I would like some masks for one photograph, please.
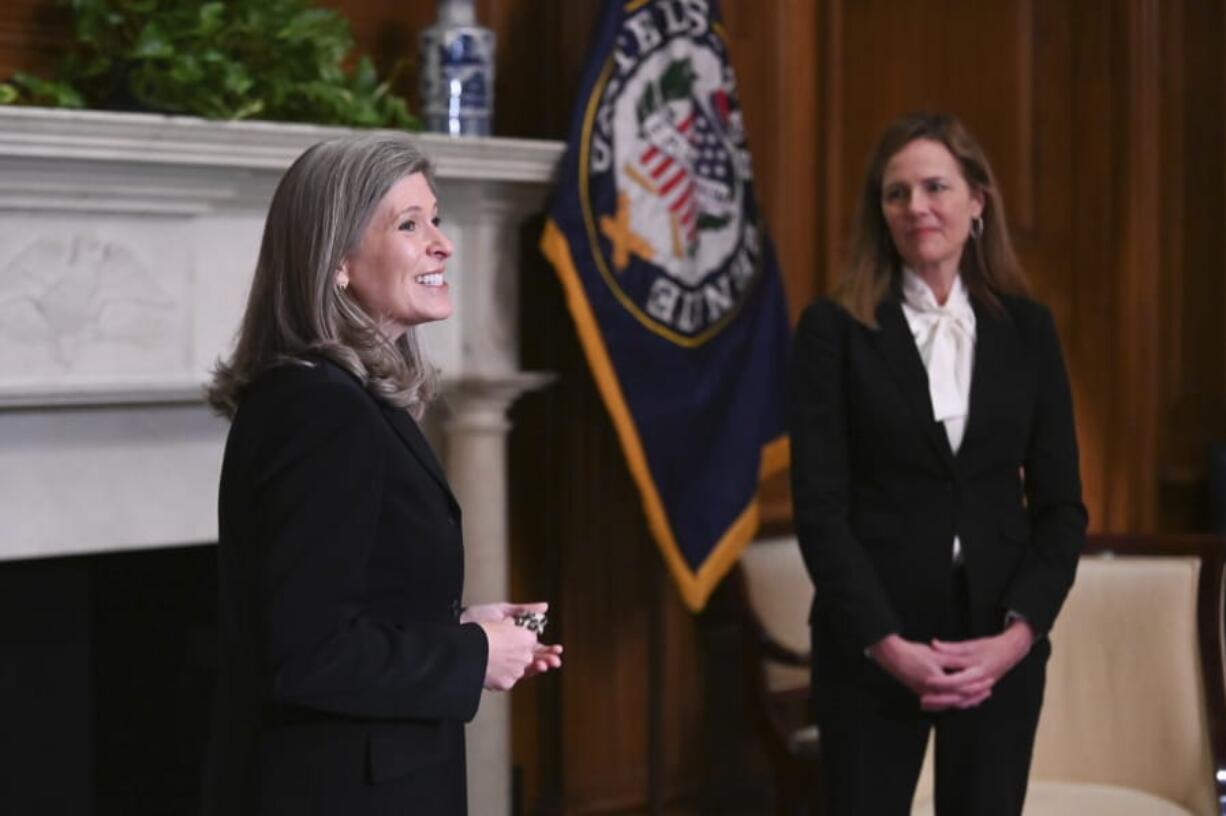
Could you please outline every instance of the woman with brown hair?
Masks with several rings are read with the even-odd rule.
[[[561,646],[540,645],[536,633],[545,604],[461,606],[464,558],[459,506],[417,421],[434,394],[434,371],[418,349],[416,325],[447,318],[452,310],[445,268],[453,247],[442,230],[429,163],[406,136],[377,133],[315,144],[292,164],[273,196],[236,352],[217,370],[209,401],[231,420],[219,493],[220,665],[203,799],[207,814],[462,814],[466,811],[464,723],[475,715],[483,689],[507,691],[522,677],[560,667]]]
[[[1049,630],[1072,583],[1086,527],[1070,391],[1056,331],[1049,311],[1033,300],[1009,239],[1000,193],[985,155],[963,126],[952,116],[917,114],[899,118],[885,130],[870,160],[853,228],[849,263],[833,297],[809,306],[798,325],[793,359],[791,421],[795,525],[816,592],[812,613],[813,699],[821,736],[824,796],[829,814],[908,814],[930,731],[934,728],[937,814],[1015,814],[1021,812],[1042,697]]]

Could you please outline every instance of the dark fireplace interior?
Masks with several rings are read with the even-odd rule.
[[[197,546],[145,551],[0,563],[0,812],[16,814],[68,814],[88,816],[146,816],[195,813],[200,769],[207,736],[215,654],[215,548]]]

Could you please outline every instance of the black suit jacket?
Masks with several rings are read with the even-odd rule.
[[[1049,310],[1026,298],[1002,297],[1003,315],[974,304],[977,332],[967,425],[957,456],[951,451],[943,425],[934,420],[926,372],[897,297],[890,297],[876,311],[880,329],[870,330],[830,300],[812,304],[800,319],[795,340],[791,424],[795,524],[805,561],[817,587],[811,621],[824,655],[859,659],[864,649],[893,631],[918,641],[934,637],[949,606],[953,538],[959,535],[965,560],[973,629],[983,635],[1000,631],[1007,610],[1022,614],[1040,635],[1049,630],[1072,583],[1088,520],[1081,499],[1077,448],[1068,379]]]
[[[348,814],[461,813],[465,810],[464,723],[476,714],[487,658],[487,642],[480,626],[458,624],[463,573],[459,509],[439,465],[411,416],[375,400],[354,377],[324,358],[274,366],[248,387],[229,433],[221,478],[219,559],[221,656],[212,737],[203,788],[206,814],[344,813]]]

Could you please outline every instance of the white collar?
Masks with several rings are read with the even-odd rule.
[[[968,292],[959,274],[955,276],[950,292],[945,304],[938,304],[933,290],[921,277],[909,268],[903,267],[902,290],[904,302],[913,309],[919,312],[946,312],[962,317],[968,310],[972,316],[971,319],[973,327],[973,310],[970,304]]]

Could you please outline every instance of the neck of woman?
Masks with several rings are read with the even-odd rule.
[[[913,272],[930,288],[938,304],[943,306],[948,299],[953,287],[954,281],[958,274],[958,263],[939,263],[911,268]]]

